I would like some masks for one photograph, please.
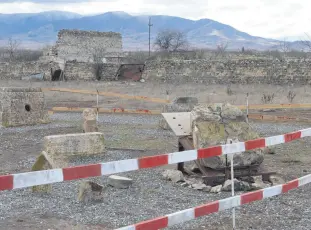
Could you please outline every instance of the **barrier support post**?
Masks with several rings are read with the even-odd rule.
[[[234,166],[233,168],[234,164],[233,160],[234,154],[232,153],[230,154],[231,162],[231,185],[232,197],[236,196],[235,195],[234,178]],[[232,210],[232,229],[235,230],[236,228],[235,211],[235,207],[233,207]],[[232,141],[230,141],[230,144],[232,144]]]
[[[248,99],[249,95],[247,92],[246,97],[246,111],[247,117],[246,115],[247,123],[249,123],[249,100]]]
[[[97,121],[98,123],[99,115],[99,93],[98,89],[96,89],[97,91],[97,107],[96,105],[97,113]]]

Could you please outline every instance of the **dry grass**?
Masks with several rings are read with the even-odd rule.
[[[238,85],[234,84],[230,85],[230,89],[234,94],[228,94],[228,89],[226,85],[214,85],[190,84],[185,84],[176,86],[171,84],[158,83],[152,82],[141,83],[103,82],[36,82],[14,81],[0,81],[0,86],[23,87],[47,87],[83,89],[105,91],[134,95],[139,95],[153,97],[165,98],[168,90],[170,93],[170,99],[182,96],[194,96],[198,98],[200,103],[218,103],[227,102],[239,105],[246,103],[246,94],[249,93],[249,104],[262,104],[262,95],[275,95],[272,103],[288,103],[288,91],[298,92],[295,97],[295,103],[311,103],[311,86],[292,86],[256,85]],[[45,96],[48,105],[70,105],[70,103],[75,102],[74,106],[78,106],[79,103],[84,106],[88,105],[92,106],[96,106],[96,96],[92,95],[88,95],[56,92],[46,92]],[[99,106],[111,107],[138,108],[161,109],[163,104],[152,103],[141,101],[120,99],[111,97],[100,96],[99,101]]]

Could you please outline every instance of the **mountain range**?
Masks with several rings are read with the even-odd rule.
[[[47,44],[53,44],[57,39],[57,34],[60,29],[74,29],[98,31],[106,31],[121,32],[123,39],[123,44],[124,50],[146,50],[148,47],[148,24],[149,16],[145,15],[134,16],[123,12],[108,12],[100,15],[84,16],[70,12],[54,11],[29,14],[0,14],[0,45],[5,45],[9,37],[21,41],[24,47],[33,48],[43,46]],[[247,49],[265,50],[274,48],[279,44],[278,40],[259,37],[240,31],[228,25],[209,19],[191,20],[179,17],[160,15],[154,15],[150,17],[152,21],[151,34],[151,39],[154,40],[158,31],[165,29],[173,29],[185,32],[192,48],[214,48],[221,43],[228,43],[228,49],[240,49],[244,46]]]

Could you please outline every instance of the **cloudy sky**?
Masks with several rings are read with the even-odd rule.
[[[131,14],[161,14],[166,15],[179,16],[191,19],[210,18],[229,25],[248,33],[254,35],[272,38],[285,38],[288,40],[303,38],[305,33],[311,34],[311,13],[310,15],[311,4],[311,0],[52,0],[0,0],[0,13],[27,13],[54,10],[70,11],[85,15],[103,13],[109,11],[125,11]]]

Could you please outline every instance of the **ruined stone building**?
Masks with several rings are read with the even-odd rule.
[[[94,56],[101,57],[104,63],[112,63],[119,62],[118,58],[122,57],[122,37],[120,33],[110,32],[85,31],[77,30],[61,30],[58,34],[58,39],[55,46],[52,47],[49,51],[48,56],[53,57],[57,59],[66,61],[89,62],[94,62]]]
[[[50,61],[58,63],[59,68],[51,70],[50,78],[46,77],[46,80],[57,80],[65,78],[67,80],[85,80],[106,79],[115,79],[123,57],[122,44],[122,37],[120,33],[110,32],[84,31],[78,30],[61,30],[58,34],[58,39],[53,47],[45,51],[45,55],[40,59],[45,62]],[[95,69],[94,63],[100,63],[100,74]]]

